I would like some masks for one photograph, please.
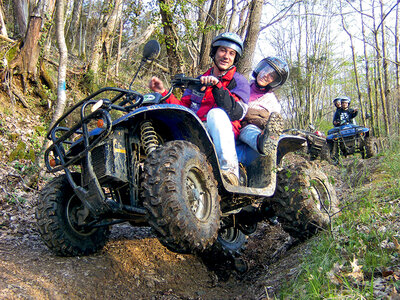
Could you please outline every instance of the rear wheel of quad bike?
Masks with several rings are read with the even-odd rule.
[[[370,158],[377,155],[379,152],[379,145],[378,141],[375,137],[371,136],[369,136],[365,138],[365,145],[366,157],[369,158]]]
[[[273,198],[273,208],[276,215],[284,230],[294,237],[300,240],[304,240],[314,234],[319,230],[327,226],[338,211],[338,201],[335,190],[329,181],[326,175],[307,162],[304,162],[296,166],[290,166],[277,173],[277,189]]]
[[[45,243],[55,254],[63,256],[69,256],[88,255],[94,253],[103,248],[107,240],[109,233],[109,227],[87,228],[77,224],[92,222],[93,219],[80,200],[74,193],[65,175],[61,175],[50,182],[41,191],[36,209],[36,217],[39,231]],[[80,182],[80,174],[72,174],[75,181]]]
[[[144,206],[148,212],[148,222],[158,235],[160,242],[172,251],[184,253],[202,251],[212,245],[217,237],[221,215],[217,185],[213,175],[212,169],[205,155],[201,153],[198,147],[186,141],[171,141],[158,148],[150,154],[144,165],[143,185]]]

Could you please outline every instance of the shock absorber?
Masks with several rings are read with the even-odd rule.
[[[147,156],[149,154],[158,147],[159,143],[156,133],[151,121],[143,121],[140,127],[141,129],[141,142]]]

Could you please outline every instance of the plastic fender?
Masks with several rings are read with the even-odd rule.
[[[170,104],[161,104],[138,108],[134,111],[121,117],[113,122],[113,127],[123,125],[125,122],[130,128],[132,123],[140,122],[143,120],[152,120],[162,125],[163,130],[167,129],[171,135],[170,140],[185,140],[197,145],[204,154],[212,161],[209,162],[213,163],[212,160],[216,160],[216,152],[210,136],[209,135],[203,123],[192,110],[180,105]]]
[[[307,141],[306,138],[300,137],[301,136],[289,135],[281,135],[278,142],[277,161],[277,165],[279,165],[282,159],[287,153],[296,151],[300,149],[304,146],[306,146]]]
[[[133,126],[133,124],[138,124],[144,120],[152,120],[158,124],[155,128],[156,131],[161,126],[163,132],[168,132],[167,140],[184,140],[190,142],[198,147],[207,157],[213,168],[215,177],[219,182],[221,179],[220,168],[214,145],[211,138],[202,122],[193,111],[181,105],[169,104],[158,104],[139,108],[121,117],[113,122],[113,127],[117,126],[121,126],[129,128]]]

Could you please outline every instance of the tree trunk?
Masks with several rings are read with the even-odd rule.
[[[19,55],[10,63],[10,69],[14,69],[19,68],[23,78],[23,83],[24,91],[26,91],[26,79],[31,79],[36,82],[37,72],[37,68],[40,51],[39,41],[42,35],[41,29],[42,23],[46,21],[45,14],[52,15],[54,8],[54,0],[39,0],[30,17],[27,31],[24,43]]]
[[[89,69],[93,74],[94,81],[98,83],[98,74],[100,59],[102,55],[107,54],[109,49],[106,47],[110,45],[110,40],[112,32],[114,31],[117,23],[117,18],[120,14],[122,7],[122,0],[116,0],[110,4],[109,2],[109,7],[112,7],[111,11],[109,15],[104,16],[103,20],[99,34],[95,40],[95,42],[92,51],[91,59],[89,65]]]
[[[243,74],[247,78],[248,78],[252,69],[253,56],[255,51],[255,49],[259,34],[260,24],[262,12],[263,0],[252,0],[249,10],[249,24],[244,44],[244,49],[243,56],[240,60],[238,64],[238,71]]]
[[[371,82],[369,70],[370,70],[369,65],[369,61],[367,49],[367,43],[366,39],[365,30],[364,16],[365,15],[361,14],[361,23],[363,46],[364,50],[365,72],[366,76],[367,92],[368,102],[370,111],[371,119],[370,123],[371,125],[372,130],[375,135],[377,135],[377,133],[378,127],[376,122],[378,117],[375,113],[374,100],[373,102],[371,91]],[[360,0],[360,9],[361,13],[363,11],[362,0]]]
[[[232,32],[234,29],[235,20],[237,16],[237,10],[238,10],[237,6],[237,2],[236,0],[232,0],[232,11],[230,19],[228,23],[227,30],[228,32]]]
[[[80,22],[80,18],[82,10],[82,6],[83,0],[74,0],[73,12],[72,13],[70,25],[67,32],[66,37],[67,37],[66,41],[69,49],[71,51],[75,50],[77,45],[77,41],[76,39],[78,36],[79,26]]]
[[[68,56],[68,52],[65,39],[64,30],[64,9],[65,7],[64,0],[57,0],[56,5],[56,32],[59,49],[60,58],[59,59],[58,82],[57,96],[57,100],[50,127],[54,125],[55,121],[61,117],[64,111],[66,103],[66,75]]]
[[[386,16],[384,12],[383,4],[382,0],[380,0],[381,13],[381,17],[382,23],[381,22],[382,46],[382,57],[383,77],[383,81],[384,91],[386,103],[387,114],[389,126],[390,128],[391,122],[391,107],[389,101],[389,97],[390,91],[389,86],[388,71],[387,50],[385,32],[385,24],[384,20]]]
[[[249,21],[249,7],[250,3],[247,3],[245,7],[243,8],[240,19],[243,20],[244,18],[244,21],[240,21],[239,23],[240,25],[238,29],[238,35],[244,38],[246,33]]]
[[[376,75],[378,83],[379,95],[381,99],[381,102],[384,122],[385,128],[385,132],[386,136],[390,136],[390,132],[388,116],[386,104],[386,100],[383,80],[383,76],[381,68],[381,64],[382,58],[381,49],[378,38],[379,32],[377,27],[375,23],[375,18],[373,18],[373,25],[374,30],[373,32],[375,44],[376,66],[377,73]],[[374,7],[372,7],[372,12],[373,16],[375,16],[374,11]]]
[[[8,36],[6,26],[4,20],[4,16],[3,9],[0,5],[0,34],[5,37],[8,38]]]
[[[16,23],[15,24],[16,29],[15,32],[17,36],[24,37],[26,33],[29,11],[29,5],[28,0],[13,0],[15,19]]]
[[[89,0],[88,8],[88,12],[85,17],[85,21],[84,26],[82,23],[84,22],[81,22],[81,31],[82,31],[81,35],[81,39],[79,43],[80,45],[79,51],[79,55],[86,58],[86,38],[89,24],[89,20],[91,16],[92,2],[92,0]]]
[[[159,0],[159,3],[162,21],[164,34],[165,44],[166,44],[168,60],[170,73],[171,75],[180,73],[184,73],[185,68],[184,66],[184,62],[181,51],[179,45],[179,38],[177,34],[177,29],[176,25],[173,21],[174,17],[172,11],[174,6],[171,0]]]
[[[68,53],[65,41],[64,30],[64,6],[65,8],[64,0],[56,0],[56,32],[59,49],[60,58],[59,63],[57,101],[49,128],[51,128],[55,123],[62,115],[65,108],[66,102],[65,83],[68,57]],[[46,139],[36,159],[36,163],[40,172],[33,175],[29,178],[28,186],[33,186],[36,182],[38,178],[44,175],[45,170],[43,158],[43,154],[49,146],[51,142],[47,139]]]
[[[122,39],[123,27],[123,23],[122,18],[120,22],[120,27],[118,39],[117,55],[115,67],[115,75],[118,76],[119,74],[119,65],[121,58],[121,45]]]
[[[211,46],[212,39],[215,35],[214,31],[208,29],[211,25],[216,25],[215,21],[217,8],[217,4],[218,0],[211,0],[210,6],[208,14],[206,18],[203,31],[202,40],[200,51],[199,64],[199,68],[200,74],[207,70],[210,66],[210,61],[209,57]]]
[[[351,45],[352,56],[354,73],[355,75],[356,85],[359,102],[363,126],[366,126],[365,118],[364,109],[362,101],[362,96],[360,88],[360,84],[358,72],[356,57],[355,49],[352,35],[348,30],[344,20],[344,17],[341,10],[341,13],[342,27],[349,37]]]

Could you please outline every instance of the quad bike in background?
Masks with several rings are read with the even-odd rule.
[[[284,130],[282,134],[290,134],[298,136],[305,138],[307,142],[306,153],[308,154],[311,161],[316,160],[319,156],[321,160],[325,160],[330,161],[330,151],[328,147],[324,133],[316,129],[314,125],[310,124],[307,130],[298,129],[294,128]]]
[[[340,126],[330,129],[326,138],[330,153],[331,159],[335,162],[337,162],[339,158],[339,155],[348,156],[356,153],[360,153],[363,159],[372,157],[377,155],[380,151],[380,147],[378,139],[372,135],[369,128],[346,122],[342,122]]]
[[[168,94],[163,97],[159,93],[144,94],[128,89],[109,87],[103,88],[76,104],[58,120],[46,136],[53,142],[45,153],[45,161],[48,171],[57,175],[41,190],[36,209],[36,218],[39,231],[46,245],[57,255],[67,256],[88,255],[101,249],[106,243],[111,225],[128,221],[133,226],[151,226],[162,244],[172,251],[183,253],[197,253],[216,250],[223,251],[233,257],[239,255],[249,235],[256,230],[257,223],[273,216],[277,216],[284,229],[298,239],[304,240],[326,226],[338,210],[338,202],[335,191],[326,175],[309,164],[293,166],[276,171],[284,154],[299,149],[306,139],[298,136],[284,135],[280,137],[277,156],[269,160],[260,157],[241,169],[241,185],[233,186],[224,180],[212,140],[203,124],[193,111],[183,106],[162,103],[172,92],[173,88],[200,88],[200,80],[179,75],[172,80]],[[161,46],[154,40],[145,45],[141,66],[158,55]]]

